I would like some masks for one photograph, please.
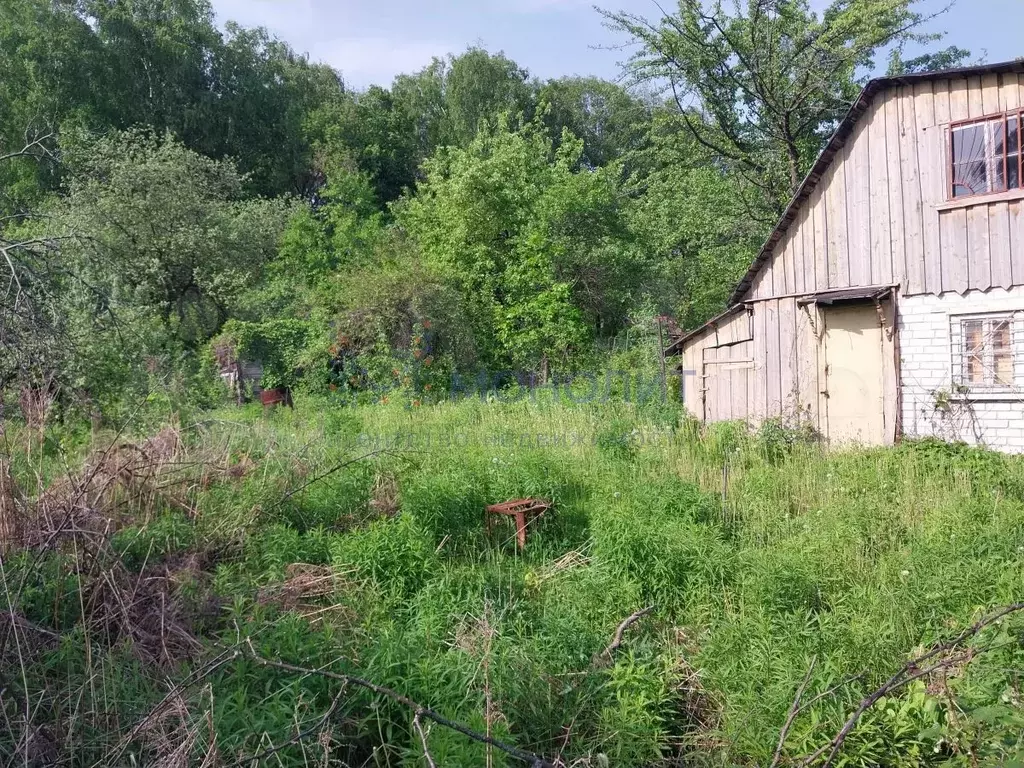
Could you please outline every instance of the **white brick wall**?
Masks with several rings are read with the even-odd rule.
[[[899,298],[899,314],[903,424],[904,434],[909,437],[933,436],[948,440],[959,440],[1013,453],[1024,453],[1024,350],[1019,342],[1024,336],[1024,314],[1015,320],[1015,386],[1013,391],[996,394],[958,395],[953,392],[953,359],[951,324],[958,321],[959,314],[1024,311],[1024,288],[1009,289],[993,289],[987,292],[972,291],[963,296],[953,293],[936,296],[929,295]]]

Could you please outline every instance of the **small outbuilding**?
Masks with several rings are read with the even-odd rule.
[[[891,444],[903,436],[961,440],[1012,452],[1024,452],[1024,164],[1024,60],[999,64],[871,80],[827,144],[732,297],[727,312],[677,340],[667,351],[681,358],[686,409],[701,421],[782,419],[792,425],[810,425],[831,443]]]

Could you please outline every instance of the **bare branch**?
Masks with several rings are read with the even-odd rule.
[[[817,656],[814,656],[809,665],[807,672],[798,688],[783,728],[782,728],[775,752],[769,768],[775,768],[781,760],[786,739],[792,726],[801,710],[801,701],[804,693],[810,680],[817,663]]]
[[[412,710],[421,718],[426,718],[442,726],[453,730],[475,741],[490,745],[511,756],[528,764],[533,768],[555,768],[553,763],[538,755],[520,749],[514,746],[477,732],[463,724],[452,720],[434,711],[415,702],[404,695],[392,689],[352,675],[338,673],[327,670],[302,667],[266,658],[257,654],[250,641],[249,652],[242,655],[259,665],[295,674],[312,675],[349,684],[366,689],[383,696]]]
[[[946,658],[928,666],[922,666],[940,655],[956,648],[1007,616],[1024,610],[1024,601],[1007,606],[979,621],[951,640],[938,644],[925,654],[906,663],[879,688],[864,698],[831,741],[821,747],[801,762],[802,766],[809,766],[828,753],[822,767],[826,768],[833,764],[849,734],[853,731],[862,715],[884,697],[916,680],[923,678],[954,663],[954,659]],[[976,655],[992,650],[992,648],[984,648],[977,651]]]
[[[619,624],[617,628],[611,643],[607,647],[599,656],[610,660],[623,643],[624,634],[626,630],[641,619],[650,614],[655,610],[655,606],[651,605],[632,614]]]
[[[320,732],[336,711],[347,688],[343,687],[334,698],[330,706],[323,716],[319,718],[313,725],[278,745],[271,746],[256,754],[238,759],[234,765],[243,765],[249,763],[256,763],[281,751],[290,746],[298,744],[307,738]]]
[[[428,742],[428,738],[429,732],[424,730],[422,723],[422,711],[418,711],[415,715],[413,720],[413,724],[420,738],[424,754],[424,758],[429,768],[438,768],[429,751]]]
[[[30,140],[26,135],[26,144],[19,150],[5,154],[0,155],[0,162],[21,157],[29,157],[39,161],[44,159],[49,160],[54,160],[54,155],[45,145],[46,142],[56,136],[51,132],[36,137]]]

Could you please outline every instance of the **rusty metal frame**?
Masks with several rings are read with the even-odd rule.
[[[946,193],[948,201],[959,201],[980,198],[1009,191],[1009,160],[1008,156],[1009,132],[1008,123],[1011,118],[1017,118],[1017,143],[1018,189],[1024,189],[1024,153],[1022,149],[1024,108],[1017,108],[1004,112],[990,114],[982,117],[972,118],[950,122],[947,129],[948,142],[947,140],[946,163],[949,176]],[[969,126],[990,123],[998,120],[1002,121],[1004,148],[1002,156],[1004,188],[966,195],[956,196],[956,181],[953,133],[957,130]]]

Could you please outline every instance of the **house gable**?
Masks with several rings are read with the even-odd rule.
[[[1010,63],[948,72],[877,80],[868,84],[799,189],[784,216],[733,295],[731,304],[853,287],[898,285],[904,295],[956,293],[1024,284],[1024,196],[1019,189],[1010,193],[949,201],[949,132],[951,124],[1024,108],[1024,62]]]

